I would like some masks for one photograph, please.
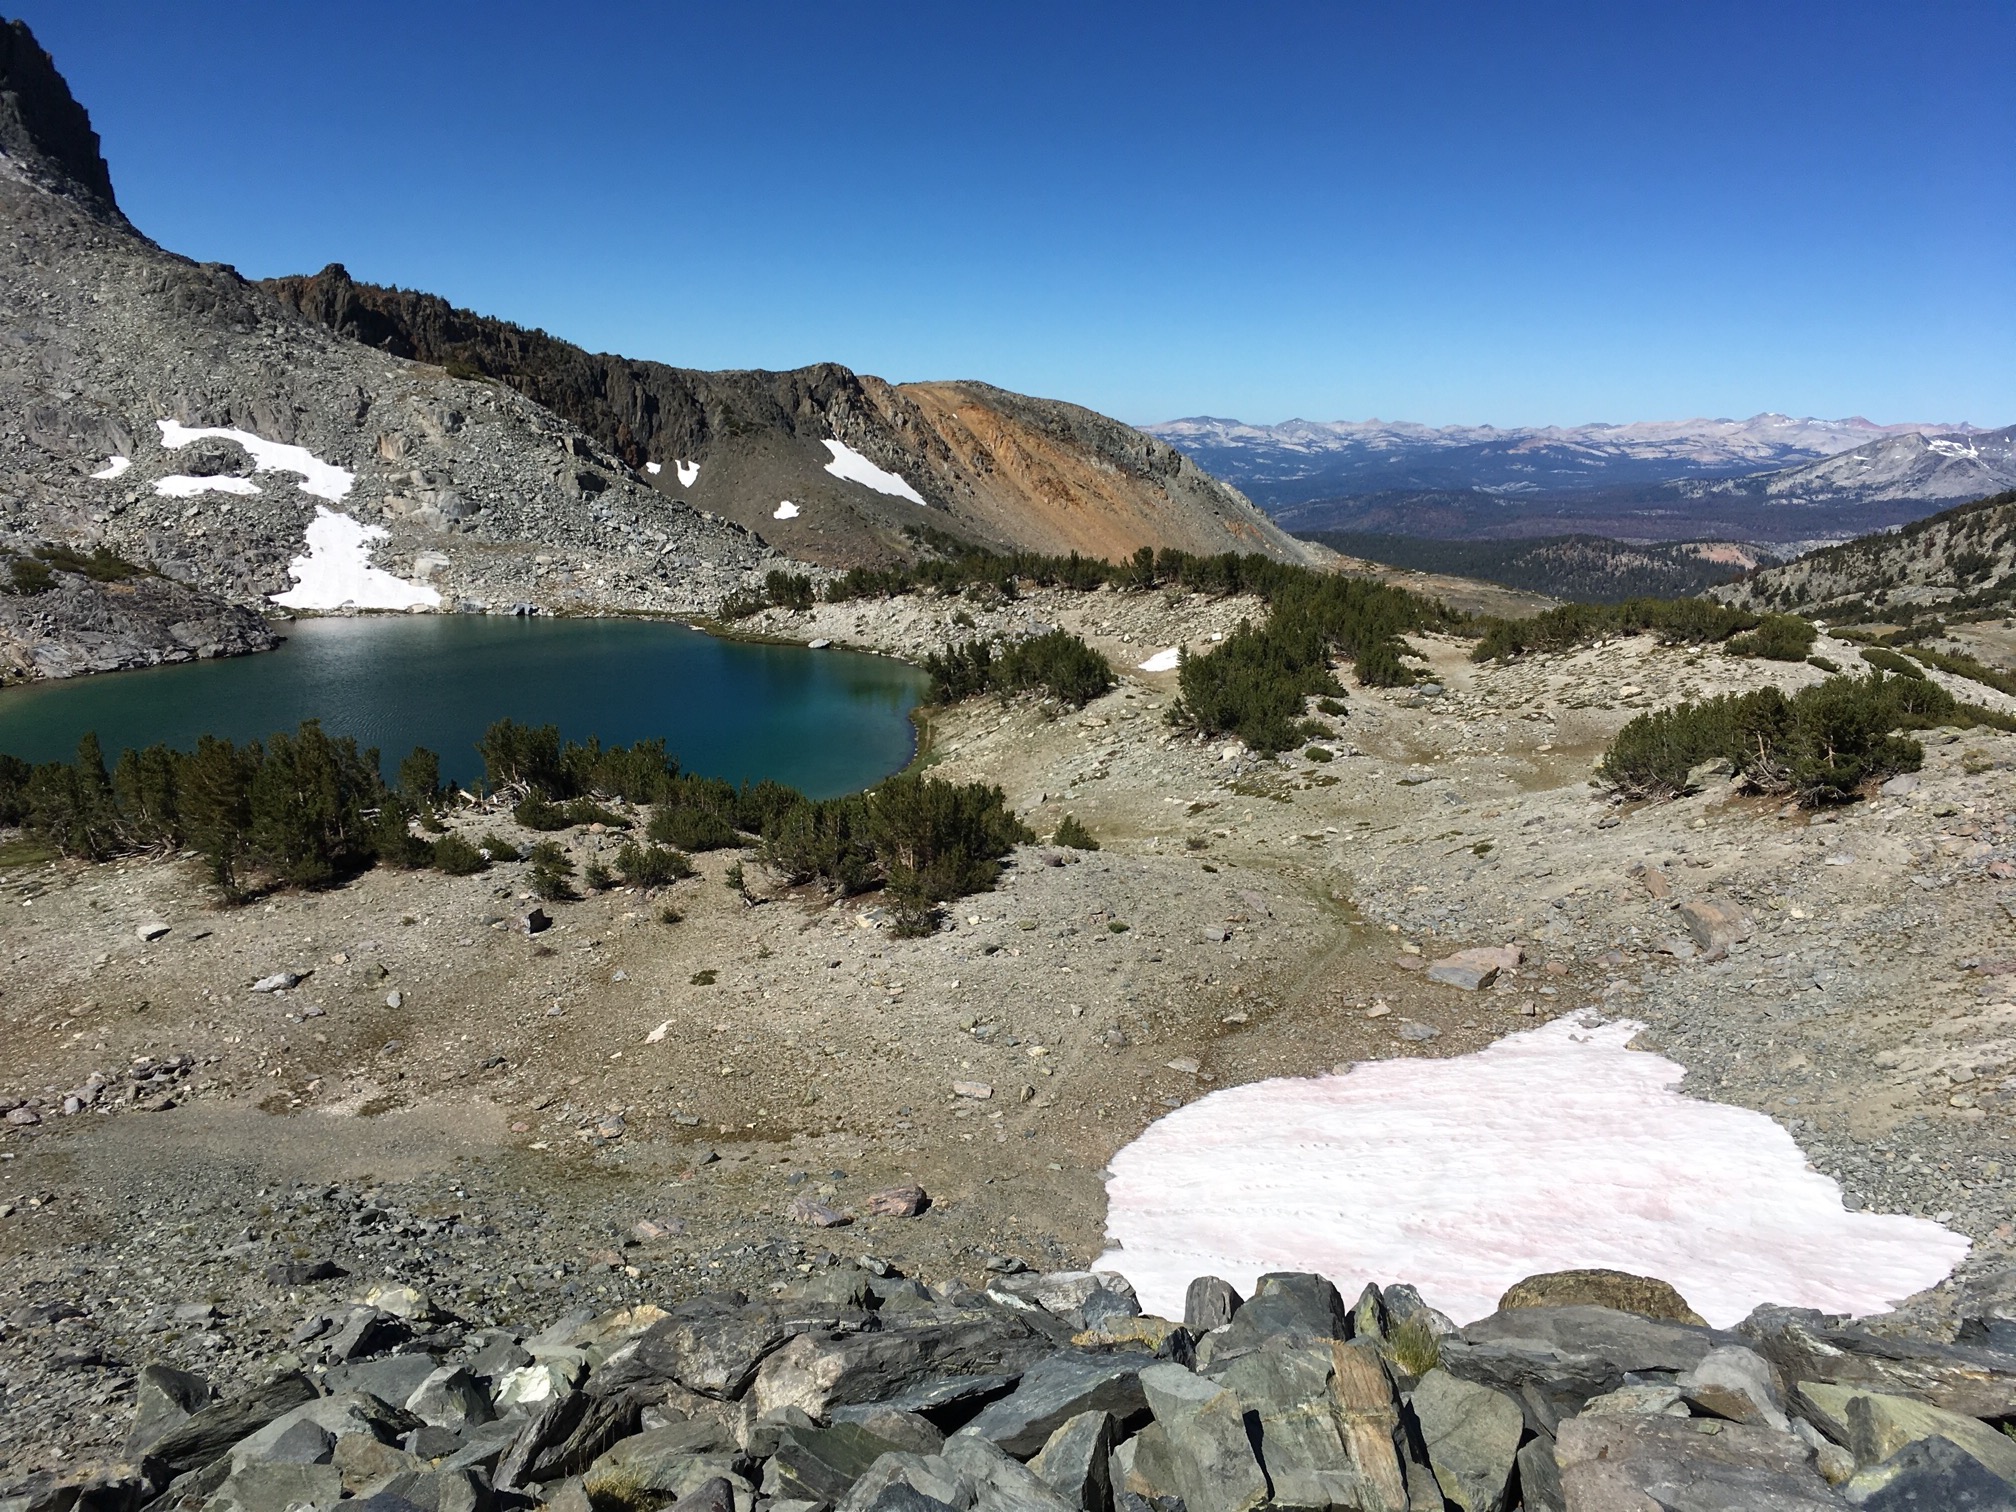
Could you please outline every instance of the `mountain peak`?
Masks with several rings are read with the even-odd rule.
[[[45,186],[82,202],[94,215],[124,223],[97,135],[83,106],[75,99],[50,55],[41,47],[24,21],[0,22],[0,152]]]

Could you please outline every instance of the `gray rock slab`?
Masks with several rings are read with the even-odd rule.
[[[967,1512],[974,1504],[977,1493],[973,1479],[941,1455],[926,1456],[896,1450],[879,1458],[836,1506],[835,1512],[868,1512],[881,1505],[885,1512],[918,1512],[903,1491],[935,1506],[949,1506],[957,1512]]]
[[[943,1459],[972,1480],[975,1492],[974,1512],[1073,1512],[1073,1505],[1033,1472],[986,1437],[964,1431],[948,1439]]]
[[[135,1420],[124,1446],[124,1455],[134,1462],[180,1424],[212,1402],[213,1392],[203,1377],[152,1362],[142,1367],[135,1380]]]
[[[815,1417],[826,1417],[832,1408],[852,1403],[887,1402],[948,1376],[1020,1374],[1053,1348],[1047,1336],[1024,1317],[978,1312],[961,1321],[922,1325],[898,1331],[852,1335],[800,1334],[764,1361],[750,1391],[759,1415],[786,1406],[796,1406]]]
[[[205,1503],[207,1512],[285,1512],[301,1508],[325,1509],[334,1507],[344,1493],[340,1472],[331,1464],[255,1463],[243,1465],[232,1473]]]
[[[1244,1411],[1236,1394],[1175,1364],[1157,1364],[1141,1372],[1140,1381],[1150,1409],[1166,1437],[1174,1476],[1188,1512],[1250,1512],[1268,1500],[1268,1484],[1246,1431]]]
[[[1355,1472],[1340,1429],[1332,1387],[1334,1367],[1330,1349],[1311,1347],[1257,1350],[1240,1357],[1213,1375],[1219,1384],[1234,1393],[1245,1412],[1258,1422],[1262,1462],[1280,1501],[1283,1479],[1299,1471]],[[1298,1496],[1305,1501],[1314,1494],[1315,1481],[1299,1488]]]
[[[867,1422],[872,1414],[885,1411],[916,1414],[930,1420],[949,1415],[962,1419],[970,1416],[977,1405],[988,1403],[1013,1391],[1021,1378],[1019,1374],[1002,1375],[957,1375],[924,1382],[891,1398],[877,1402],[834,1406],[827,1415],[830,1420]]]
[[[736,1399],[746,1392],[760,1367],[775,1351],[799,1336],[813,1332],[832,1334],[852,1332],[871,1325],[873,1315],[861,1308],[803,1305],[727,1307],[706,1298],[682,1306],[640,1336],[618,1347],[591,1377],[589,1388],[595,1394],[606,1394],[636,1386],[674,1382],[696,1393],[723,1399]]]
[[[459,1366],[443,1366],[429,1373],[404,1401],[405,1408],[427,1424],[456,1430],[492,1420],[494,1413],[487,1393],[477,1379]]]
[[[1677,1419],[1655,1416],[1603,1416],[1572,1419],[1563,1423],[1555,1446],[1566,1506],[1576,1512],[1641,1512],[1652,1507],[1682,1512],[1839,1512],[1844,1504],[1812,1467],[1812,1451],[1792,1435],[1709,1419]]]
[[[1536,1435],[1522,1446],[1517,1456],[1522,1512],[1566,1512],[1566,1505],[1552,1439]]]
[[[1216,1277],[1208,1276],[1192,1279],[1186,1291],[1183,1324],[1195,1333],[1201,1334],[1228,1324],[1242,1305],[1244,1299],[1230,1283]]]
[[[2016,1417],[2016,1352],[1984,1345],[1952,1344],[1873,1333],[1808,1310],[1760,1308],[1739,1326],[1740,1342],[1748,1343],[1773,1364],[1786,1382],[1811,1381],[1864,1386],[1873,1391],[1918,1397],[1940,1407],[1980,1419]]]
[[[364,1392],[391,1404],[404,1404],[442,1364],[437,1357],[426,1353],[406,1353],[331,1367],[324,1373],[323,1384],[328,1393]]]
[[[1148,1355],[1090,1355],[1074,1352],[1059,1352],[1037,1361],[1027,1369],[1013,1393],[988,1405],[964,1430],[993,1440],[1010,1454],[1022,1459],[1036,1453],[1065,1421],[1087,1412],[1106,1411],[1124,1422],[1145,1413],[1147,1404],[1140,1384],[1140,1372],[1156,1362]]]
[[[1619,1387],[1627,1374],[1662,1373],[1670,1377],[1694,1369],[1715,1348],[1745,1341],[1704,1328],[1655,1321],[1605,1308],[1579,1306],[1558,1308],[1521,1308],[1495,1313],[1440,1341],[1440,1364],[1456,1377],[1517,1395],[1529,1387],[1546,1399],[1555,1417],[1569,1415],[1590,1398]]]
[[[169,1476],[180,1475],[213,1462],[240,1440],[262,1428],[285,1413],[317,1397],[315,1386],[300,1373],[288,1373],[245,1393],[205,1407],[167,1432],[153,1445],[147,1457],[150,1464],[157,1464]]]
[[[830,1503],[839,1501],[882,1455],[895,1451],[898,1447],[857,1423],[840,1423],[828,1428],[794,1428],[784,1433],[766,1467],[760,1489],[767,1496]]]
[[[1111,1457],[1118,1439],[1118,1426],[1112,1412],[1097,1410],[1075,1415],[1057,1428],[1029,1464],[1029,1468],[1064,1498],[1083,1512],[1113,1512]]]
[[[1502,1392],[1461,1380],[1438,1368],[1424,1375],[1409,1398],[1434,1475],[1444,1497],[1464,1512],[1502,1512],[1524,1428],[1524,1416],[1516,1401]]]
[[[1850,1504],[1859,1504],[1867,1512],[1995,1512],[2016,1512],[2016,1490],[1948,1439],[1936,1437],[1912,1442],[1883,1463],[1860,1472],[1842,1488]]]

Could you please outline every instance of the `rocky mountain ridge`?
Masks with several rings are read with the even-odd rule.
[[[1885,436],[1840,453],[1795,467],[1741,478],[1676,483],[1673,488],[1684,497],[1749,499],[1765,507],[1817,508],[1877,505],[1907,501],[1920,505],[1973,500],[2016,485],[2016,425],[1999,430],[1930,434],[1910,433]]]
[[[1821,549],[1714,591],[1716,597],[1741,606],[1811,614],[1859,607],[1873,613],[1974,611],[2005,612],[2016,605],[2016,490],[2010,490],[1903,526]]]
[[[46,548],[114,554],[187,595],[179,621],[213,627],[175,637],[158,616],[124,614],[134,596],[59,570],[62,589],[7,608],[4,659],[9,677],[134,665],[264,643],[224,627],[237,611],[384,609],[705,615],[781,561],[853,562],[913,551],[920,526],[1001,546],[1112,556],[1146,545],[1309,556],[1241,497],[1162,444],[1091,412],[963,383],[898,389],[831,364],[787,374],[703,374],[603,358],[415,296],[388,298],[379,324],[367,318],[377,294],[331,272],[271,289],[156,247],[120,214],[87,117],[47,55],[18,21],[0,35],[0,305],[18,314],[0,341],[0,572]]]
[[[662,491],[738,521],[796,557],[823,565],[848,566],[911,555],[909,533],[927,527],[999,549],[1117,558],[1145,545],[1198,552],[1257,551],[1284,560],[1305,560],[1308,553],[1235,490],[1211,477],[1176,448],[1080,406],[1023,396],[975,381],[893,384],[829,362],[787,372],[694,370],[585,350],[545,333],[452,307],[437,296],[355,282],[339,264],[312,276],[269,280],[264,287],[302,314],[367,346],[507,386],[580,426]],[[881,479],[850,464],[835,442],[870,463]]]

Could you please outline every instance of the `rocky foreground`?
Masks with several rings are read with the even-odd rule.
[[[451,1512],[538,1506],[589,1512],[1251,1512],[1262,1507],[1361,1512],[1625,1512],[1636,1509],[2005,1508],[2016,1506],[2016,1441],[1993,1424],[2016,1416],[2016,1316],[1986,1301],[1947,1339],[1902,1313],[1858,1322],[1763,1306],[1731,1332],[1708,1328],[1666,1283],[1607,1271],[1560,1272],[1517,1283],[1492,1315],[1460,1329],[1407,1286],[1367,1287],[1352,1305],[1322,1276],[1263,1275],[1249,1301],[1216,1277],[1191,1283],[1182,1322],[1142,1314],[1128,1281],[1113,1272],[1033,1273],[1001,1257],[981,1288],[921,1285],[882,1260],[824,1266],[758,1300],[728,1290],[600,1314],[581,1308],[532,1335],[469,1325],[406,1284],[378,1283],[301,1319],[260,1385],[219,1400],[202,1376],[158,1364],[116,1369],[134,1415],[122,1460],[38,1475],[0,1497],[0,1512],[333,1510]],[[332,1267],[299,1265],[303,1285]]]

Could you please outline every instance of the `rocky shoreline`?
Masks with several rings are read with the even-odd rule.
[[[1405,1285],[1369,1286],[1351,1303],[1320,1275],[1263,1275],[1249,1300],[1217,1277],[1192,1282],[1181,1320],[1144,1315],[1126,1278],[1113,1272],[1033,1272],[1017,1257],[995,1257],[977,1282],[924,1283],[882,1259],[823,1256],[757,1297],[726,1289],[599,1312],[581,1307],[528,1332],[457,1317],[416,1286],[385,1279],[309,1299],[342,1269],[325,1258],[280,1266],[309,1308],[244,1389],[220,1394],[200,1372],[98,1357],[73,1364],[112,1380],[104,1401],[129,1423],[118,1455],[29,1477],[0,1494],[0,1512],[333,1512],[466,1512],[539,1506],[575,1512],[1256,1512],[1263,1508],[1352,1512],[1585,1512],[2008,1507],[2016,1496],[2016,1444],[1994,1425],[2016,1416],[2016,1318],[2006,1298],[1980,1303],[1948,1331],[1906,1313],[1854,1321],[1764,1306],[1731,1331],[1709,1329],[1665,1282],[1608,1271],[1555,1272],[1517,1283],[1491,1315],[1460,1327]],[[909,1188],[878,1195],[890,1212],[914,1211],[929,1199]]]

